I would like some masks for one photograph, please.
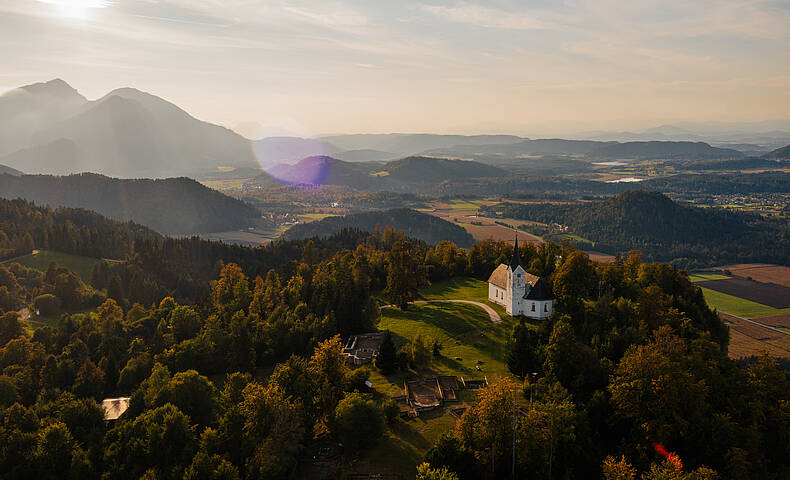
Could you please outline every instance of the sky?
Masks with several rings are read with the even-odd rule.
[[[132,86],[170,100],[200,119],[229,126],[262,126],[260,134],[316,134],[367,132],[506,133],[532,135],[601,130],[637,130],[675,122],[771,120],[790,117],[790,0],[630,0],[513,0],[416,2],[409,0],[1,0],[0,5],[0,91],[61,77],[91,100],[121,86]]]

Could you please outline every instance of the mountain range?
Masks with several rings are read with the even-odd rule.
[[[48,82],[30,85],[7,92],[0,97],[0,163],[28,173],[66,174],[89,171],[119,177],[161,177],[185,175],[195,176],[203,172],[216,171],[218,167],[258,167],[257,162],[249,141],[231,130],[196,119],[175,105],[156,96],[131,88],[116,89],[96,100],[88,100],[64,81],[56,79]]]
[[[765,122],[754,124],[723,124],[716,126],[666,125],[631,134],[627,132],[589,132],[579,139],[534,139],[512,135],[451,135],[402,133],[333,135],[311,138],[281,136],[250,140],[224,127],[196,119],[174,104],[154,95],[132,88],[118,88],[95,100],[89,100],[61,79],[19,87],[0,96],[0,164],[26,173],[65,174],[92,172],[123,178],[188,176],[206,178],[234,176],[234,171],[245,172],[243,177],[254,176],[262,167],[283,170],[282,164],[294,164],[311,157],[329,157],[349,163],[383,162],[415,156],[437,156],[478,160],[496,166],[500,160],[510,161],[526,157],[563,156],[579,161],[628,158],[732,159],[742,157],[744,153],[758,155],[790,142],[790,122]]]
[[[313,156],[304,159],[295,164],[277,164],[251,181],[252,184],[265,187],[286,184],[311,186],[318,185],[336,185],[349,186],[359,190],[380,190],[385,189],[395,191],[406,190],[423,185],[462,179],[505,176],[508,172],[497,167],[472,161],[430,157],[414,156],[387,162],[348,162],[328,156]]]

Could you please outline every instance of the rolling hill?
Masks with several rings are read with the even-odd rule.
[[[687,262],[691,259],[708,264],[733,261],[752,260],[783,264],[790,260],[786,246],[790,238],[790,229],[785,221],[712,208],[701,208],[683,205],[658,192],[628,191],[603,201],[566,204],[522,204],[508,203],[492,206],[489,210],[503,212],[501,216],[567,226],[569,232],[596,242],[596,248],[604,251],[625,253],[632,249],[640,250],[652,259]]]
[[[763,156],[770,159],[790,159],[790,145],[788,145],[783,147],[776,149]]]
[[[164,234],[182,235],[209,232],[224,231],[256,225],[260,221],[260,212],[252,206],[208,188],[188,178],[172,178],[160,180],[140,179],[133,180],[112,178],[95,174],[79,174],[67,176],[32,175],[15,176],[0,174],[0,196],[10,199],[23,198],[41,205],[62,206],[93,210],[115,220],[136,222]]]
[[[691,159],[732,158],[740,158],[744,156],[742,152],[731,149],[713,147],[703,142],[647,141],[649,142],[636,142],[616,143],[604,146],[588,152],[588,156],[596,158],[607,159],[635,158],[644,159],[686,158]]]
[[[387,162],[380,171],[386,172],[386,180],[409,183],[427,183],[458,180],[462,179],[488,177],[499,177],[504,176],[508,173],[499,168],[477,162],[432,157],[412,156],[403,159]]]
[[[365,190],[381,182],[376,177],[372,176],[375,166],[368,163],[351,163],[327,156],[312,156],[304,159],[293,165],[287,164],[277,165],[265,171],[267,175],[276,179],[282,183],[300,185],[340,185],[351,186],[361,190]]]
[[[392,134],[359,134],[326,136],[321,139],[343,150],[360,150],[367,149],[388,152],[400,157],[418,154],[436,149],[447,148],[458,145],[507,144],[521,141],[525,138],[511,135],[451,135],[390,133]]]
[[[270,168],[252,181],[259,186],[268,187],[283,184],[314,186],[319,185],[333,185],[348,186],[362,191],[377,190],[406,191],[423,188],[428,184],[436,184],[441,182],[484,177],[502,177],[507,173],[499,168],[472,161],[416,156],[388,162],[348,162],[327,156],[316,156],[306,158],[295,164],[280,164]]]
[[[421,240],[429,244],[433,245],[443,240],[449,240],[461,247],[470,247],[474,242],[474,238],[461,227],[434,216],[415,211],[410,209],[401,208],[381,211],[373,211],[328,218],[308,223],[295,225],[282,234],[282,238],[289,240],[331,236],[346,228],[359,229],[364,231],[373,232],[378,228],[391,227],[404,232],[407,236]]]
[[[225,128],[195,119],[179,107],[156,96],[131,88],[119,88],[94,101],[87,100],[61,79],[11,90],[0,97],[0,163],[31,173],[67,174],[88,171],[120,177],[160,177],[197,174],[217,170],[219,166],[258,167],[249,141]]]

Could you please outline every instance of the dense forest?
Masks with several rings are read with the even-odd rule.
[[[669,261],[686,269],[704,265],[749,262],[760,262],[790,264],[790,253],[787,248],[790,237],[790,230],[785,220],[761,217],[757,215],[685,206],[674,202],[663,194],[643,191],[629,191],[603,201],[565,204],[528,204],[504,203],[488,207],[488,211],[500,213],[502,216],[565,226],[570,232],[595,242],[595,248],[614,253],[623,253],[633,249],[640,250],[649,258],[662,261]]]
[[[113,222],[93,213],[71,209],[49,210],[22,201],[0,202],[0,227],[8,238],[24,238],[25,247],[69,248],[98,257],[124,257],[124,262],[97,263],[89,285],[71,285],[86,295],[69,298],[72,273],[54,264],[44,273],[12,264],[0,266],[0,372],[0,477],[12,479],[38,478],[197,479],[291,479],[305,448],[318,442],[340,443],[348,459],[371,447],[398,418],[395,403],[367,388],[368,368],[349,369],[343,357],[341,336],[375,330],[380,313],[374,294],[402,306],[430,282],[464,275],[485,279],[495,266],[511,257],[513,247],[506,242],[480,241],[466,250],[446,241],[431,247],[388,228],[372,234],[346,230],[329,239],[283,242],[257,249],[224,246],[196,239],[168,240],[140,226]],[[637,252],[612,264],[594,264],[582,251],[550,244],[520,247],[524,268],[550,282],[556,299],[554,315],[537,325],[517,321],[507,346],[506,361],[514,377],[493,380],[451,430],[426,452],[425,463],[414,469],[418,479],[509,479],[512,467],[520,478],[641,480],[784,479],[790,474],[790,381],[775,360],[765,357],[737,363],[727,357],[728,331],[684,273],[664,264],[645,263]],[[111,274],[120,265],[133,266],[167,291],[179,291],[181,278],[166,274],[177,265],[187,273],[209,265],[210,277],[193,276],[203,293],[185,301],[165,295],[153,301],[135,301],[136,289],[124,288]],[[411,373],[423,353],[416,343],[370,368]],[[54,325],[31,330],[16,311],[29,305],[66,311]],[[100,399],[130,395],[130,407],[118,421],[104,423]],[[513,392],[520,397],[514,438]],[[86,303],[97,303],[95,311],[79,312]],[[529,372],[538,372],[537,381],[531,384]]]
[[[93,210],[116,220],[137,222],[163,234],[190,234],[231,230],[256,225],[262,221],[258,210],[242,201],[227,196],[187,178],[173,178],[161,180],[139,179],[118,179],[95,174],[85,173],[68,176],[32,175],[14,176],[0,174],[0,196],[7,199],[22,198],[44,205],[73,207]]]
[[[443,240],[447,240],[465,248],[471,246],[474,241],[473,237],[461,227],[435,216],[404,208],[366,212],[334,217],[328,217],[320,220],[293,226],[282,235],[284,239],[298,239],[331,236],[347,228],[359,229],[364,231],[373,232],[378,228],[391,227],[404,232],[410,237],[419,239],[429,244],[434,245]]]

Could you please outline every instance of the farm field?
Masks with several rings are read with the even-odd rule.
[[[711,307],[721,311],[746,318],[758,318],[790,313],[790,309],[777,309],[770,306],[757,303],[749,300],[702,287],[701,287],[707,302]]]
[[[701,288],[709,306],[718,310],[720,317],[729,325],[730,341],[728,351],[729,357],[736,358],[758,355],[764,351],[773,356],[790,358],[790,336],[765,327],[790,327],[790,308],[777,308],[752,300],[759,298],[765,301],[776,300],[775,305],[785,305],[790,299],[782,296],[781,289],[787,288],[776,284],[757,282],[710,272],[699,272],[689,275],[689,279],[697,284]],[[738,296],[708,288],[711,284],[720,290],[727,289]],[[751,319],[761,325],[744,321],[742,318]]]
[[[783,334],[761,326],[746,322],[736,317],[722,313],[718,314],[730,327],[730,342],[728,354],[731,358],[739,358],[757,355],[764,351],[773,356],[790,358],[790,335]]]
[[[725,278],[727,279],[705,280],[697,282],[700,287],[726,294],[778,309],[790,308],[790,287],[739,278]]]
[[[32,253],[16,259],[12,261],[18,263],[28,268],[32,268],[40,271],[45,272],[51,262],[55,262],[60,265],[70,269],[85,283],[89,283],[92,268],[99,260],[95,258],[74,255],[48,250],[37,250]]]
[[[487,376],[490,380],[509,373],[504,362],[504,345],[515,322],[514,318],[506,315],[501,307],[487,302],[487,282],[466,278],[436,283],[421,292],[424,299],[463,299],[484,302],[496,309],[504,321],[500,324],[493,324],[485,311],[475,305],[450,303],[410,305],[406,311],[390,308],[383,308],[378,330],[391,330],[397,347],[418,334],[439,340],[443,347],[440,358],[435,358],[431,366],[423,372],[396,373],[385,378],[376,368],[371,368],[370,380],[379,395],[396,396],[402,394],[404,380],[408,378],[427,377],[444,374],[476,378]],[[442,434],[453,429],[456,421],[447,411],[460,405],[473,403],[476,393],[462,390],[459,394],[459,402],[449,403],[441,409],[426,413],[417,418],[399,419],[377,444],[358,458],[350,460],[344,468],[350,473],[398,473],[405,479],[415,478],[415,467],[423,458],[425,453]],[[479,372],[476,368],[478,359],[481,363]]]
[[[201,234],[200,237],[210,240],[221,241],[228,243],[235,243],[253,246],[265,245],[278,238],[288,227],[284,226],[279,227],[265,228],[256,228],[252,230],[236,230],[224,232],[216,232]]]
[[[729,270],[733,276],[745,278],[750,277],[756,281],[781,285],[786,287],[790,287],[790,267],[767,264],[740,264],[722,267],[721,270]]]

